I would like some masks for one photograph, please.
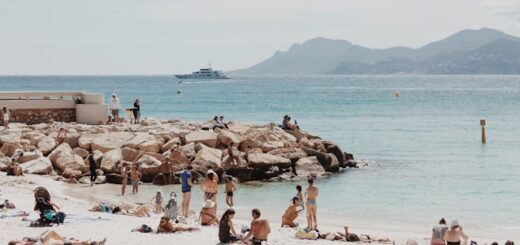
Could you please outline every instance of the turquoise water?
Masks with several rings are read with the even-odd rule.
[[[332,217],[341,217],[347,220],[360,219],[431,224],[441,216],[458,219],[469,226],[481,224],[520,233],[520,127],[520,76],[411,76],[262,76],[240,77],[227,81],[178,83],[173,77],[163,76],[51,77],[0,77],[0,85],[3,91],[37,90],[42,91],[67,90],[95,92],[104,92],[107,98],[114,91],[120,96],[123,104],[130,106],[135,98],[141,98],[143,115],[164,118],[178,118],[202,121],[217,115],[225,115],[226,119],[265,123],[273,121],[278,122],[284,114],[289,114],[298,121],[302,128],[339,143],[343,150],[353,153],[357,158],[369,163],[369,168],[353,170],[318,182],[321,192],[318,202],[321,214]],[[265,185],[253,193],[250,187],[242,186],[237,198],[245,206],[258,206],[281,213],[293,193],[294,184],[278,184]],[[480,130],[479,121],[482,117],[487,120],[488,144],[480,144]],[[401,98],[393,97],[396,90],[401,90]]]

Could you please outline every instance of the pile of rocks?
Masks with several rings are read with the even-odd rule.
[[[198,182],[209,167],[220,175],[225,174],[234,176],[241,181],[264,180],[274,181],[295,180],[312,177],[321,177],[348,167],[357,167],[352,155],[342,151],[338,145],[302,131],[288,131],[280,129],[273,124],[267,125],[251,125],[234,122],[228,123],[229,129],[211,129],[210,123],[192,123],[175,120],[164,121],[149,119],[138,125],[126,124],[93,126],[73,123],[65,123],[60,125],[67,130],[67,136],[58,138],[58,127],[51,124],[37,124],[33,125],[11,124],[11,129],[0,132],[0,171],[5,171],[16,151],[23,151],[23,156],[17,160],[25,173],[48,175],[55,175],[57,179],[68,179],[72,177],[83,182],[88,182],[88,165],[87,156],[92,153],[98,166],[99,182],[121,183],[119,172],[122,163],[135,164],[143,174],[143,181],[158,184],[178,183],[178,175],[168,176],[161,169],[161,165],[174,145],[180,144],[183,152],[190,162],[173,164],[174,172],[181,170],[189,163],[194,169],[194,177]],[[232,141],[238,149],[238,163],[234,164],[228,153],[227,147]]]

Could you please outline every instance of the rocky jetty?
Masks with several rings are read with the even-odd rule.
[[[212,168],[219,175],[227,174],[236,177],[242,182],[257,180],[266,181],[283,181],[298,180],[311,177],[323,177],[347,167],[357,167],[352,155],[345,152],[334,142],[323,140],[319,137],[303,131],[283,130],[274,124],[264,125],[256,125],[230,122],[227,129],[212,129],[211,123],[195,123],[176,120],[164,121],[149,119],[137,124],[100,125],[96,126],[72,123],[55,124],[40,124],[28,125],[16,123],[11,124],[9,129],[0,132],[0,171],[6,171],[14,156],[25,173],[55,176],[59,180],[75,179],[88,184],[89,167],[87,158],[89,154],[93,155],[98,167],[98,183],[121,183],[121,177],[119,173],[122,163],[134,165],[143,173],[142,181],[159,185],[179,183],[178,172],[189,164],[193,167],[195,180],[200,181],[208,169]],[[62,126],[67,132],[65,136],[57,134]]]

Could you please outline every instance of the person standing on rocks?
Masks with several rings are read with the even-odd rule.
[[[94,183],[97,178],[97,173],[96,171],[97,165],[95,160],[93,154],[89,154],[88,159],[89,163],[90,177],[91,186],[93,186]]]
[[[307,212],[308,228],[310,230],[316,230],[317,228],[317,205],[316,201],[318,194],[318,188],[314,186],[314,179],[310,178],[308,181],[309,186],[308,187],[305,194],[306,194],[307,200],[306,204],[307,208]]]
[[[139,99],[136,99],[134,102],[134,107],[133,111],[134,117],[134,122],[135,124],[139,124],[140,122],[140,109],[141,103]]]
[[[190,201],[191,201],[191,189],[193,184],[192,179],[192,173],[191,175],[192,166],[188,165],[184,171],[180,174],[181,180],[182,198],[183,196],[181,211],[184,218],[188,218]]]
[[[113,93],[109,105],[111,112],[112,116],[114,119],[115,123],[118,123],[119,121],[119,111],[121,106],[120,101],[120,100],[115,93]]]
[[[127,163],[122,163],[121,165],[120,172],[122,179],[122,194],[124,197],[126,188],[128,178],[127,169]]]
[[[8,111],[7,107],[3,107],[2,114],[4,130],[7,129],[9,129],[9,124],[11,117],[9,110]]]

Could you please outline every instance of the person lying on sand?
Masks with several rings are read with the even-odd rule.
[[[125,215],[139,217],[151,217],[150,212],[147,206],[145,205],[140,205],[131,209],[120,209],[120,213],[122,214]],[[115,213],[119,213],[119,212],[117,212]]]
[[[61,236],[56,232],[52,230],[48,230],[41,234],[38,238],[30,238],[26,237],[19,241],[10,241],[7,245],[33,245],[37,244],[46,245],[105,245],[106,239],[98,242],[84,241],[79,241],[72,239],[67,239]]]
[[[301,207],[299,204],[299,198],[294,196],[290,205],[286,210],[284,215],[282,217],[282,227],[286,226],[291,227],[295,227],[299,226],[293,221],[298,217],[298,213],[302,211]]]
[[[349,228],[348,226],[344,226],[344,232],[346,233],[325,233],[319,234],[319,238],[321,239],[330,240],[335,240],[351,242],[359,242],[370,243],[374,242],[382,244],[394,244],[394,241],[393,241],[388,238],[377,238],[371,237],[368,235],[361,234],[359,235],[349,232]]]
[[[14,204],[10,202],[8,202],[10,201],[6,199],[1,205],[0,203],[0,209],[6,208],[9,209],[14,209],[16,208]]]
[[[159,225],[157,229],[157,233],[168,233],[187,232],[198,231],[199,229],[195,227],[183,227],[177,224],[174,224],[171,222],[169,217],[164,216],[162,217],[161,217]]]

